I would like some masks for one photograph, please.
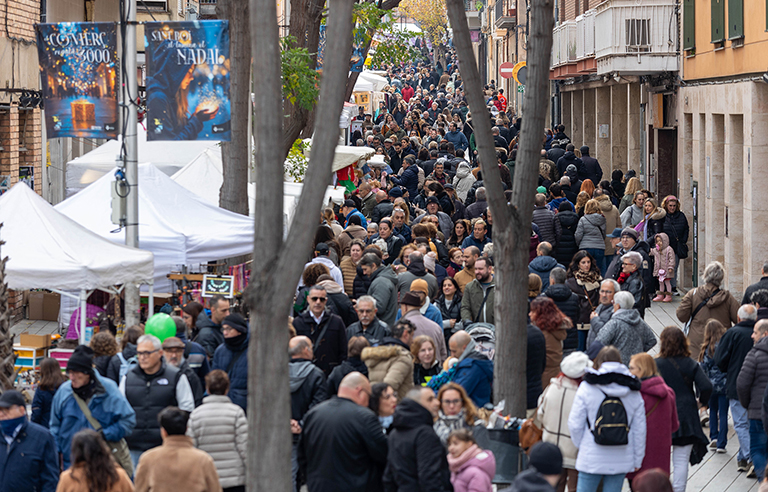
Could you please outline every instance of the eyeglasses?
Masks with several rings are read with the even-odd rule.
[[[136,356],[139,358],[143,357],[147,357],[151,355],[152,354],[159,352],[159,349],[155,349],[157,350],[149,351],[137,351]]]
[[[325,302],[327,301],[327,297],[310,297],[310,300],[314,302]]]
[[[443,403],[445,405],[457,405],[462,403],[462,400],[460,399],[454,399],[452,400],[443,400],[442,404]]]

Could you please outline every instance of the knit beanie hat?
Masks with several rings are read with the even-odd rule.
[[[546,442],[539,442],[530,449],[529,460],[530,466],[543,475],[559,475],[562,471],[562,454],[559,448],[554,444]]]
[[[583,352],[577,351],[570,354],[562,360],[560,367],[563,374],[569,378],[576,379],[583,377],[587,367],[591,366],[591,362],[588,355]]]
[[[77,346],[67,363],[66,371],[74,371],[89,374],[91,374],[93,370],[93,364],[94,350],[85,345]]]
[[[222,322],[222,326],[227,325],[239,332],[244,334],[248,332],[248,323],[240,314],[234,313],[226,316]]]

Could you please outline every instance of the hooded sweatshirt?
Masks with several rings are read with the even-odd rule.
[[[670,279],[674,278],[675,254],[670,245],[669,237],[665,233],[661,232],[656,235],[656,237],[661,238],[662,243],[660,249],[655,243],[651,250],[651,255],[654,260],[653,277],[663,277],[666,279]]]
[[[465,163],[459,163],[456,173],[453,180],[453,185],[457,195],[461,200],[462,202],[466,201],[467,193],[471,188],[476,179],[472,173],[469,164]]]
[[[623,363],[628,364],[631,356],[641,352],[646,352],[656,345],[657,341],[656,337],[649,325],[640,317],[640,313],[635,309],[619,309],[600,330],[596,338],[598,341],[602,342],[604,346],[613,345],[620,351]]]
[[[644,402],[640,394],[641,382],[631,374],[626,366],[617,362],[604,362],[598,370],[588,368],[584,380],[577,391],[568,421],[572,441],[579,450],[576,462],[576,469],[581,472],[604,475],[611,475],[628,473],[641,466],[645,454],[646,442],[646,423]],[[606,396],[619,397],[625,408],[630,429],[628,445],[605,446],[596,444],[592,433],[599,408]]]
[[[550,273],[553,269],[558,267],[564,269],[566,268],[554,258],[550,256],[543,255],[537,257],[529,263],[529,273],[533,273],[539,276],[542,281],[542,292],[546,290],[549,285],[549,279]]]
[[[451,482],[454,487],[454,492],[490,492],[493,490],[492,485],[492,480],[495,474],[496,465],[494,454],[490,451],[484,451],[474,444],[457,457],[450,455],[447,458],[451,472]]]
[[[289,384],[291,395],[291,418],[301,422],[305,414],[314,406],[323,401],[328,397],[327,392],[325,376],[322,371],[309,360],[296,358],[290,360],[289,367]]]

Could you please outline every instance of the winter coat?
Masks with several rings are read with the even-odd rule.
[[[32,411],[30,421],[42,426],[47,429],[49,428],[51,409],[56,390],[46,390],[38,388],[35,392],[31,407]]]
[[[492,484],[496,469],[495,457],[491,451],[486,451],[474,444],[458,457],[454,459],[450,454],[447,458],[451,475],[451,480],[454,492],[491,492],[494,490]]]
[[[337,241],[341,249],[343,257],[349,254],[351,243],[354,239],[359,239],[365,242],[368,239],[367,230],[361,226],[354,224],[348,224],[346,228],[337,237]]]
[[[575,237],[580,249],[605,249],[606,227],[606,218],[601,214],[595,213],[586,215],[580,218],[575,235]]]
[[[672,214],[667,213],[663,222],[663,232],[669,236],[670,245],[677,255],[679,242],[687,245],[689,233],[689,225],[685,215],[681,210],[677,210]],[[746,302],[741,303],[745,304]]]
[[[466,207],[465,215],[467,219],[472,220],[481,217],[488,207],[487,200],[477,200],[471,204]]]
[[[655,468],[660,468],[669,476],[672,440],[672,436],[679,428],[678,414],[677,410],[675,392],[665,383],[663,378],[659,376],[652,376],[642,381],[641,394],[644,400],[647,432],[646,439],[646,451],[641,470],[629,474],[630,479],[640,472]]]
[[[360,321],[354,323],[346,328],[347,342],[354,336],[364,336],[369,342],[371,346],[378,345],[384,337],[392,336],[387,324],[377,318],[375,318],[365,331]]]
[[[577,169],[577,175],[583,175],[583,163],[581,159],[575,156],[575,153],[572,151],[567,151],[556,161],[558,173],[562,176],[566,174],[566,170],[569,165],[573,164]],[[583,179],[580,176],[579,179]]]
[[[439,292],[439,288],[436,277],[427,271],[422,261],[412,261],[408,267],[408,271],[401,273],[397,275],[397,293],[398,299],[402,297],[405,292],[409,292],[412,282],[417,279],[422,279],[426,281],[428,285],[428,296],[432,299],[436,298]]]
[[[388,448],[387,465],[384,472],[383,481],[385,492],[407,492],[430,491],[440,492],[452,490],[449,470],[444,448],[433,428],[433,420],[430,412],[415,400],[406,399],[397,406],[388,439]]]
[[[549,242],[552,247],[556,247],[561,234],[560,221],[556,220],[555,214],[545,206],[539,206],[534,208],[532,216],[532,220],[539,228],[539,240]]]
[[[94,367],[99,373],[101,375],[105,377],[107,376],[107,370],[112,356],[106,355],[94,357],[93,362]]]
[[[298,358],[292,358],[289,363],[289,384],[291,396],[291,418],[301,423],[305,415],[311,408],[324,401],[330,396],[325,375],[322,371],[309,360]],[[342,366],[337,366],[335,369]]]
[[[341,318],[326,310],[319,324],[315,322],[310,311],[307,310],[298,317],[294,318],[293,325],[298,335],[306,336],[312,339],[315,358],[314,362],[327,376],[335,366],[339,365],[347,357],[347,344],[346,329]],[[318,341],[320,334],[327,325],[324,337]]]
[[[108,441],[117,441],[131,434],[136,424],[135,412],[113,381],[94,373],[96,378],[96,386],[95,393],[87,403],[92,415],[101,425],[103,430],[101,434]],[[70,380],[60,386],[55,395],[51,412],[50,431],[56,441],[57,449],[63,456],[64,468],[69,467],[70,463],[71,438],[80,430],[93,428],[75,400]]]
[[[613,345],[620,351],[623,364],[628,365],[631,357],[637,353],[646,352],[655,346],[657,342],[656,336],[650,327],[640,316],[639,312],[635,309],[619,309],[603,327],[597,336],[597,340],[602,342],[604,346]]]
[[[410,202],[418,195],[419,179],[419,166],[413,164],[402,170],[402,174],[399,176],[396,175],[388,176],[391,181],[396,185],[404,187],[408,192]]]
[[[343,256],[339,268],[341,269],[344,282],[344,291],[348,294],[351,299],[356,299],[355,295],[354,282],[355,278],[357,275],[357,266],[350,256]]]
[[[577,391],[568,421],[568,425],[573,443],[579,450],[576,462],[576,469],[580,472],[604,475],[611,475],[628,473],[641,466],[645,454],[646,432],[645,406],[640,392],[641,384],[624,365],[616,362],[604,362],[597,371],[588,367],[584,380]],[[597,444],[591,431],[594,427],[598,410],[606,395],[616,397],[621,400],[626,411],[629,427],[628,444],[607,446]]]
[[[646,305],[646,286],[641,275],[641,270],[636,270],[630,274],[621,285],[621,290],[629,292],[633,295],[635,302],[633,308],[640,313],[640,317],[644,317],[644,313]]]
[[[486,245],[492,243],[491,239],[487,235],[482,238],[482,240],[478,240],[473,233],[465,238],[462,242],[461,247],[462,250],[467,248],[471,246],[475,246],[482,252],[485,246]]]
[[[441,362],[447,359],[448,354],[447,347],[445,343],[443,331],[441,325],[427,318],[418,309],[414,309],[404,314],[401,319],[406,319],[413,323],[415,327],[413,338],[424,335],[432,338],[435,343],[436,353],[436,358]]]
[[[606,220],[605,231],[610,232],[617,228],[622,227],[619,211],[613,204],[607,195],[602,195],[596,198],[600,206],[601,211]],[[615,249],[611,243],[611,238],[605,237],[604,241],[605,243],[605,250],[604,254],[608,256],[615,254]]]
[[[699,442],[707,444],[709,441],[703,432],[699,416],[696,395],[699,395],[698,402],[707,406],[713,389],[711,383],[699,364],[689,357],[662,358],[658,357],[656,361],[660,375],[675,394],[679,426],[678,430],[672,434],[672,444],[677,446],[692,444]]]
[[[596,309],[597,317],[590,319],[590,329],[587,338],[587,342],[586,346],[589,347],[594,342],[603,326],[610,320],[613,314],[613,304],[607,305],[600,304]]]
[[[528,410],[537,408],[539,398],[542,393],[541,375],[545,369],[546,359],[546,342],[543,333],[534,325],[527,323],[527,330],[526,376],[526,407]]]
[[[482,408],[485,404],[490,402],[493,380],[493,363],[486,355],[475,350],[466,350],[462,357],[457,364],[453,382],[462,386],[477,408]]]
[[[477,180],[471,172],[470,167],[468,163],[460,163],[457,168],[456,173],[453,179],[453,184],[456,194],[462,202],[466,201],[468,191],[472,186],[472,184]]]
[[[566,280],[566,284],[572,292],[578,296],[580,305],[580,313],[578,323],[582,325],[589,325],[591,312],[599,306],[599,299],[600,281],[586,284],[574,277],[571,277]],[[583,327],[588,329],[588,326]]]
[[[330,280],[326,280],[318,283],[325,288],[328,295],[328,306],[332,312],[340,317],[347,327],[359,320],[354,306],[349,298],[343,291],[342,287],[334,281]]]
[[[357,273],[353,282],[353,295],[349,297],[353,299],[358,299],[364,295],[368,295],[368,291],[372,282],[370,277],[363,274],[362,270],[359,265],[355,267]]]
[[[752,294],[758,290],[764,289],[768,290],[768,276],[763,277],[757,282],[747,287],[744,294],[741,304],[746,304],[750,303]]]
[[[358,405],[349,399],[334,397],[316,406],[305,415],[303,428],[298,447],[298,460],[300,468],[305,471],[308,489],[314,492],[365,492],[382,490],[381,481],[381,473],[387,462],[387,441],[378,418],[370,409]]]
[[[644,219],[644,213],[641,207],[637,206],[634,202],[632,205],[627,207],[620,215],[622,226],[622,228],[630,227],[634,228],[638,224]]]
[[[215,352],[212,365],[212,369],[220,369],[228,373],[230,384],[228,395],[234,403],[238,405],[245,411],[247,411],[248,375],[248,348],[250,333],[248,333],[244,341],[238,347],[231,347],[226,343],[222,344]]]
[[[486,288],[490,290],[485,303],[483,306],[483,301],[486,293],[478,280],[474,279],[465,286],[463,293],[461,311],[461,319],[465,321],[474,322],[479,321],[494,324],[494,310],[495,282],[492,278],[491,285]]]
[[[583,179],[590,179],[596,187],[601,182],[602,181],[603,171],[598,161],[593,157],[587,154],[583,154],[581,158],[583,165]]]
[[[370,275],[371,281],[367,294],[373,297],[376,301],[378,318],[389,325],[394,324],[398,306],[397,301],[397,277],[391,267],[383,265]]]
[[[555,252],[555,257],[558,263],[565,265],[569,265],[579,248],[576,240],[575,235],[580,219],[576,213],[572,211],[563,211],[557,213],[556,218],[560,225],[561,233]]]
[[[345,376],[352,372],[359,372],[368,378],[368,369],[365,363],[359,357],[349,357],[338,366],[334,368],[327,380],[327,394],[326,398],[337,394],[339,386]]]
[[[217,470],[220,484],[224,488],[240,486],[245,484],[246,478],[245,474],[247,457],[247,447],[248,425],[244,411],[240,406],[233,404],[229,397],[221,395],[211,395],[205,397],[202,405],[194,410],[191,414],[188,421],[187,434],[192,440],[195,447],[209,454],[213,460]]]
[[[751,337],[754,329],[755,321],[748,320],[744,320],[739,323],[729,328],[719,341],[715,354],[715,363],[718,368],[726,374],[726,394],[729,399],[738,399],[737,379],[746,356],[753,347],[753,341]]]
[[[461,149],[461,150],[466,152],[469,145],[468,141],[466,137],[463,133],[457,130],[455,131],[448,131],[443,138],[449,142],[453,143],[455,149],[457,150]]]
[[[439,222],[439,231],[443,233],[444,237],[448,238],[451,234],[453,229],[453,222],[449,214],[443,211],[439,211],[434,215],[437,215]],[[412,224],[416,224],[420,223],[427,214],[424,213],[415,218],[412,222]]]
[[[556,377],[560,371],[560,363],[563,357],[563,340],[567,337],[567,332],[565,328],[559,328],[553,331],[547,331],[541,330],[545,337],[546,349],[546,363],[544,372],[542,374],[542,387],[546,389],[551,379]]]
[[[385,199],[377,204],[373,209],[371,221],[378,224],[381,219],[391,216],[394,208],[393,203],[389,199]]]
[[[407,345],[400,340],[390,337],[385,337],[377,347],[367,347],[362,350],[361,358],[368,368],[368,378],[372,384],[380,382],[388,383],[397,394],[400,402],[413,387],[413,371],[414,365],[413,358]]]
[[[554,444],[561,450],[563,457],[563,467],[573,469],[575,467],[578,450],[571,439],[568,423],[569,416],[579,384],[576,380],[561,375],[551,379],[546,389],[539,400],[539,405],[534,423],[542,429],[542,441]]]
[[[135,476],[135,491],[140,492],[167,490],[182,490],[186,492],[199,492],[222,491],[214,460],[208,453],[194,448],[192,441],[189,437],[180,435],[172,435],[165,438],[162,445],[144,452],[140,457]]]
[[[194,341],[201,345],[206,351],[209,358],[213,357],[214,353],[219,346],[224,343],[224,337],[221,329],[221,325],[214,324],[203,312],[196,321],[196,328],[198,329],[198,333]]]
[[[443,328],[448,338],[451,329],[450,321],[453,320],[461,321],[461,306],[462,296],[461,292],[456,292],[448,308],[446,298],[442,294],[436,299],[433,305],[439,310],[443,321]]]
[[[534,273],[540,277],[542,281],[542,291],[545,291],[549,285],[550,272],[555,268],[560,268],[565,269],[566,267],[561,264],[553,257],[543,255],[537,257],[529,263],[528,267],[529,273]]]
[[[705,352],[703,360],[699,362],[703,370],[710,380],[713,386],[713,395],[725,395],[726,389],[726,374],[720,370],[715,363],[714,356],[717,345],[714,348]]]
[[[661,232],[655,237],[660,237],[662,241],[661,249],[654,247],[651,250],[651,255],[654,261],[653,274],[654,277],[662,277],[659,270],[664,270],[663,278],[668,279],[674,278],[675,273],[675,253],[669,245],[669,238],[665,233]]]
[[[479,447],[483,449],[487,449],[491,446],[489,434],[484,421],[477,416],[472,424],[467,423],[466,414],[466,409],[462,408],[458,414],[450,416],[445,415],[442,410],[438,410],[438,417],[433,426],[435,432],[438,436],[443,446],[448,447],[448,438],[451,432],[460,429],[467,429],[471,431]]]
[[[0,453],[0,490],[11,492],[56,492],[59,479],[59,457],[54,439],[46,428],[25,419],[10,445],[3,439],[6,448],[5,452]]]
[[[660,208],[656,208],[649,216],[644,219],[646,221],[643,225],[644,236],[642,237],[649,245],[653,245],[655,248],[655,235],[659,233],[663,232],[663,225],[666,212]]]
[[[122,363],[118,355],[114,355],[110,360],[107,370],[107,377],[118,385],[120,382],[120,368]],[[136,344],[127,343],[122,352],[123,358],[127,361],[131,358],[136,356],[137,349]],[[198,318],[199,323],[200,318]]]
[[[567,331],[568,335],[563,342],[563,350],[570,350],[577,349],[578,343],[577,325],[581,315],[580,301],[578,296],[565,284],[554,284],[549,286],[547,290],[543,294],[553,300],[558,308],[571,320],[571,326]]]
[[[79,464],[64,471],[60,476],[57,492],[91,492],[92,489],[88,486],[84,470],[84,463]],[[113,464],[119,480],[111,486],[106,492],[134,492],[134,486],[129,475],[116,463]]]
[[[692,355],[697,357],[700,352],[700,348],[704,338],[704,329],[707,321],[712,318],[718,320],[727,328],[738,321],[737,313],[740,306],[738,302],[728,290],[720,289],[699,311],[690,323],[688,338]],[[688,291],[676,309],[676,315],[679,320],[684,323],[688,322],[693,312],[703,301],[711,296],[718,287],[712,284],[705,285]],[[734,399],[736,398],[734,390]]]
[[[737,379],[737,391],[740,403],[744,408],[748,410],[748,418],[751,420],[761,420],[762,404],[762,398],[768,385],[768,338],[763,337],[754,345],[745,358]]]

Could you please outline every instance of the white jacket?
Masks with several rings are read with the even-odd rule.
[[[246,480],[246,468],[248,427],[245,413],[241,407],[231,402],[229,396],[211,395],[203,398],[203,404],[195,409],[190,415],[188,426],[187,435],[192,438],[195,447],[206,452],[213,458],[219,477],[221,487],[226,488],[244,485]]]
[[[552,379],[539,400],[539,406],[536,418],[536,424],[540,426],[543,432],[542,441],[557,445],[563,454],[563,467],[573,469],[575,468],[578,450],[571,439],[568,424],[568,420],[578,387],[578,382],[563,375]]]
[[[629,473],[640,467],[645,454],[646,436],[645,408],[643,399],[639,391],[640,383],[623,364],[615,362],[607,362],[602,364],[599,370],[588,369],[585,378],[576,393],[568,422],[572,441],[579,450],[575,468],[579,471],[593,474],[610,475]],[[596,444],[591,431],[600,406],[606,395],[620,397],[627,413],[630,430],[628,444],[621,446],[608,446]],[[639,390],[629,389],[628,383]]]

